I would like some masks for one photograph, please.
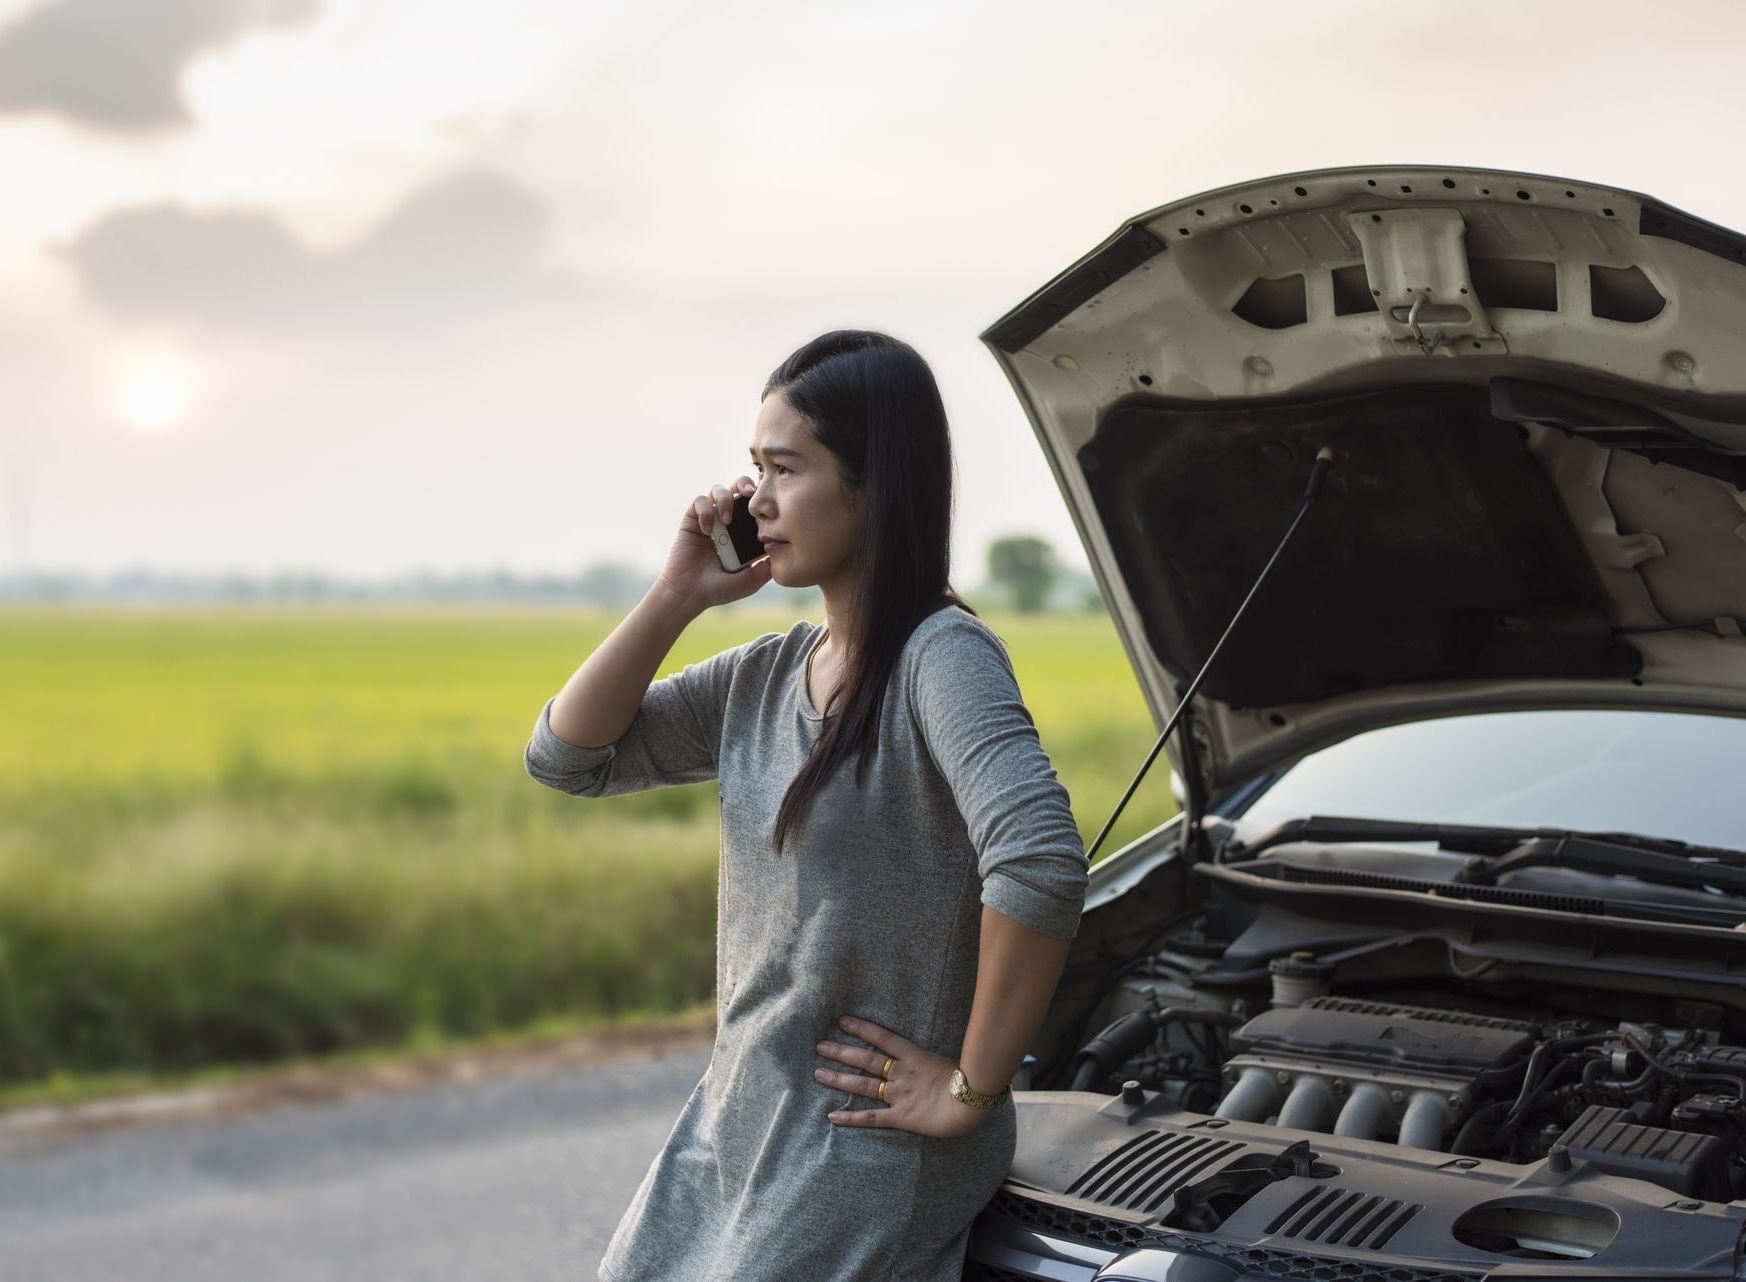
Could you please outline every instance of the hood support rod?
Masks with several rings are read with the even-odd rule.
[[[1095,858],[1096,853],[1183,715],[1202,680],[1306,514],[1319,496],[1329,467],[1335,455],[1331,447],[1323,446],[1315,457],[1300,509],[1200,670],[1181,696],[1176,708],[1138,772],[1129,785],[1087,853],[1088,862]],[[1189,849],[1189,841],[1185,840],[1184,849]]]

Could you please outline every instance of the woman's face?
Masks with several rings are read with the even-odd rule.
[[[786,587],[822,586],[834,588],[844,585],[853,573],[858,527],[853,501],[843,492],[836,456],[812,436],[805,419],[795,411],[781,391],[774,391],[764,398],[757,417],[750,452],[758,485],[749,505],[762,537],[783,540],[767,546],[773,580]]]

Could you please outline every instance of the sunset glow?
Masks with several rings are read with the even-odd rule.
[[[170,430],[185,420],[193,408],[196,397],[196,379],[190,367],[174,358],[154,356],[133,359],[124,367],[116,385],[112,400],[113,409],[125,424],[140,431],[154,433]]]
[[[0,565],[19,516],[5,486],[9,468],[31,471],[28,548],[39,566],[102,575],[136,566],[216,573],[312,568],[350,579],[499,564],[527,573],[570,575],[580,562],[656,563],[670,543],[673,505],[737,475],[765,379],[801,342],[835,327],[880,329],[913,344],[937,375],[958,465],[952,557],[971,576],[989,542],[1025,529],[1088,574],[1082,538],[1023,408],[979,335],[1033,291],[1149,209],[1265,176],[1390,162],[1514,170],[1647,193],[1700,220],[1746,227],[1746,175],[1700,145],[1692,121],[1733,119],[1746,104],[1746,3],[1684,0],[1653,23],[1622,0],[1493,1],[1510,39],[1480,14],[1373,0],[1256,0],[1244,6],[1091,0],[1086,4],[717,5],[555,0],[0,0],[0,435]],[[1428,85],[1469,82],[1479,66],[1492,86],[1457,113],[1387,108],[1425,100]],[[529,487],[580,483],[611,468],[586,505]],[[1594,86],[1652,83],[1654,103]]]

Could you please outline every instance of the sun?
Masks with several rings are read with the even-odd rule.
[[[164,432],[184,421],[194,406],[198,380],[192,368],[185,362],[168,356],[136,357],[122,369],[116,383],[112,400],[114,410],[126,424],[143,432]]]

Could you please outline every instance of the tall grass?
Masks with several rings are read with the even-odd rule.
[[[0,610],[0,915],[0,1084],[72,1072],[159,1072],[491,1032],[561,1018],[681,1010],[713,993],[718,813],[714,783],[586,802],[548,791],[524,775],[520,757],[537,711],[621,616],[583,611]],[[1149,747],[1154,732],[1109,621],[1102,618],[985,617],[1009,643],[1026,699],[1089,842]],[[793,620],[745,615],[701,618],[683,637],[663,673]],[[1174,812],[1161,763],[1106,845],[1111,851]]]

